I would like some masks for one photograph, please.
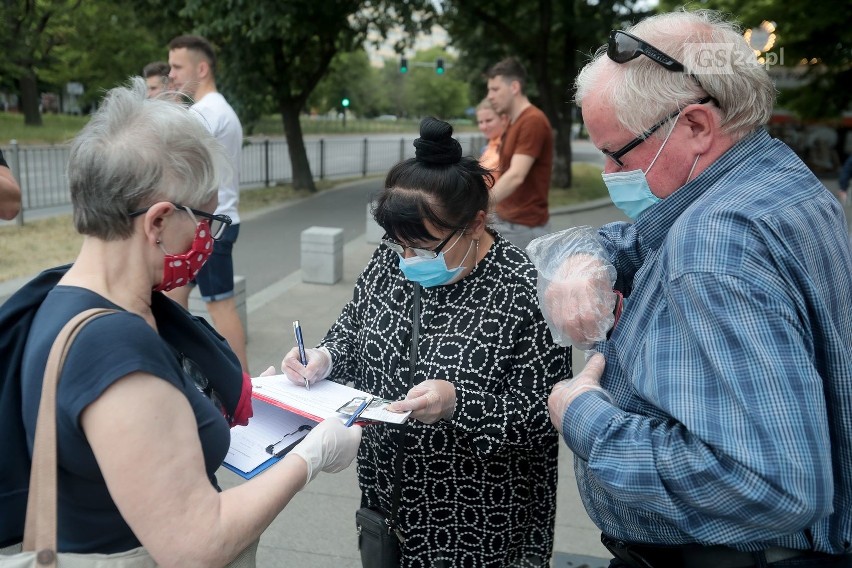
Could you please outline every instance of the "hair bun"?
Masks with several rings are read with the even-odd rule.
[[[415,157],[418,162],[433,164],[447,165],[459,163],[462,156],[462,146],[452,135],[454,130],[450,124],[432,117],[426,117],[420,123],[420,137],[414,140],[415,151]]]

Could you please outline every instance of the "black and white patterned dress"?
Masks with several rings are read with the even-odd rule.
[[[414,383],[429,379],[444,379],[454,384],[458,401],[452,419],[429,425],[411,419],[407,432],[400,510],[400,528],[405,537],[403,566],[425,568],[435,566],[472,567],[525,565],[523,558],[539,558],[547,565],[552,551],[556,498],[558,437],[548,418],[546,403],[552,384],[570,375],[570,351],[554,344],[537,305],[535,269],[524,253],[498,236],[486,256],[467,277],[454,284],[422,289],[420,338]],[[333,357],[332,381],[355,383],[355,387],[389,399],[405,398],[409,376],[409,350],[412,325],[413,286],[400,271],[398,254],[380,246],[359,278],[352,298],[323,341]],[[372,425],[365,428],[358,456],[358,472],[363,505],[390,511],[398,426]]]

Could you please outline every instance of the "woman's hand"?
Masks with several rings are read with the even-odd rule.
[[[299,356],[299,351],[298,347],[293,347],[283,359],[281,367],[282,371],[292,383],[304,386],[306,382],[312,384],[327,377],[331,371],[332,363],[330,355],[326,349],[322,348],[313,348],[305,349],[305,354],[308,365],[302,365]]]
[[[411,389],[404,400],[393,402],[386,409],[393,412],[402,412],[411,411],[411,417],[427,424],[431,424],[443,419],[449,420],[454,413],[456,401],[456,393],[453,384],[444,380],[425,380]]]

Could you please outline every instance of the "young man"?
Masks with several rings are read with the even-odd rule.
[[[248,372],[244,329],[237,310],[234,295],[232,250],[239,233],[239,171],[242,142],[242,127],[237,115],[225,99],[217,90],[215,78],[216,58],[212,45],[202,37],[189,35],[175,37],[169,44],[169,87],[193,99],[192,109],[196,111],[211,132],[226,149],[233,175],[220,186],[218,196],[218,206],[214,213],[230,216],[232,223],[221,238],[214,243],[214,252],[195,279],[217,331],[224,336],[241,361],[244,371]],[[188,303],[189,286],[170,292],[171,297],[186,307]]]
[[[512,57],[496,63],[487,73],[488,99],[497,114],[506,114],[510,119],[500,151],[500,176],[491,190],[497,219],[493,226],[509,241],[523,249],[535,238],[549,232],[549,193],[553,159],[553,136],[551,126],[545,114],[531,103],[524,92],[526,72],[521,63]]]
[[[143,74],[147,87],[147,97],[151,98],[156,96],[160,93],[165,90],[168,84],[168,77],[170,70],[168,63],[161,61],[157,61],[147,64],[143,69]]]

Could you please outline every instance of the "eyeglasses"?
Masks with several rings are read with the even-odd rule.
[[[409,250],[416,256],[423,258],[432,259],[436,258],[442,249],[446,246],[449,241],[460,229],[456,229],[436,246],[433,250],[407,246],[391,239],[386,233],[380,242],[399,255],[404,255],[405,249]]]
[[[193,360],[187,357],[182,353],[178,354],[182,370],[188,377],[192,379],[197,389],[209,399],[217,409],[230,423],[231,417],[217,392],[210,384],[206,376],[200,366]]]
[[[231,218],[226,215],[207,213],[178,203],[170,202],[176,209],[187,212],[197,224],[198,222],[197,217],[200,217],[208,221],[211,236],[215,240],[220,239],[224,232],[226,227],[230,226],[232,222]],[[128,217],[132,218],[144,214],[149,210],[151,206],[128,213]]]
[[[611,152],[607,150],[602,150],[602,153],[615,162],[620,167],[625,167],[620,158],[643,142],[666,123],[680,114],[683,109],[678,109],[665,117],[615,152]],[[692,104],[704,104],[714,99],[708,95]]]
[[[632,60],[643,54],[663,67],[673,72],[682,72],[686,69],[680,62],[648,43],[627,32],[619,30],[613,30],[610,34],[607,47],[607,56],[616,63],[622,64]]]

